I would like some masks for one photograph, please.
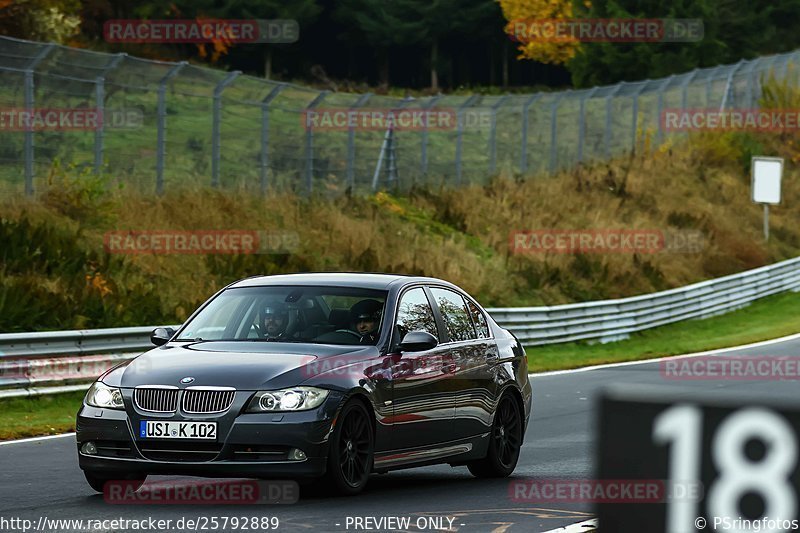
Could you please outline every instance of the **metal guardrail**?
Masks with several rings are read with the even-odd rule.
[[[704,318],[739,309],[760,298],[788,291],[800,292],[800,257],[771,265],[671,290],[628,298],[544,307],[486,309],[500,325],[509,329],[526,345],[531,346],[586,340],[605,342],[625,339],[632,333],[689,319]],[[144,327],[33,333],[0,334],[0,398],[35,395],[86,389],[88,383],[113,366],[151,348],[149,335],[156,326]]]
[[[800,292],[800,257],[736,274],[656,293],[628,298],[544,307],[514,308],[496,308],[487,310],[498,323],[512,331],[526,345],[541,345],[586,340],[605,342],[626,339],[632,333],[689,319],[709,317],[742,308],[757,299],[787,291]]]
[[[35,395],[57,392],[85,390],[89,384],[105,371],[122,362],[133,358],[152,347],[149,338],[154,327],[134,327],[87,330],[0,334],[0,398]]]

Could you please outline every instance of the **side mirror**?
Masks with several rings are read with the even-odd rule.
[[[154,330],[151,334],[150,339],[151,343],[157,346],[161,346],[167,343],[171,337],[176,333],[172,328],[159,327]]]
[[[423,331],[410,331],[403,338],[399,346],[400,352],[416,352],[428,350],[435,348],[438,344],[438,340],[430,333]]]

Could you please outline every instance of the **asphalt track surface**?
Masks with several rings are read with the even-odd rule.
[[[445,527],[453,518],[451,531],[509,533],[547,531],[593,518],[592,504],[561,504],[512,501],[511,482],[538,479],[587,479],[593,477],[595,420],[595,397],[608,385],[634,385],[667,388],[675,398],[685,394],[748,394],[766,398],[797,395],[796,381],[676,381],[663,378],[658,361],[639,364],[603,367],[584,371],[547,374],[532,377],[534,396],[534,414],[527,433],[519,464],[513,478],[500,480],[476,480],[465,467],[433,466],[373,476],[365,492],[354,498],[332,498],[306,493],[294,505],[110,505],[87,485],[77,464],[74,436],[0,445],[0,519],[23,518],[38,523],[41,516],[50,519],[170,519],[206,517],[279,517],[278,531],[391,531],[387,529],[357,529],[347,521],[356,517],[409,517],[411,526],[406,531],[434,531],[416,528],[418,518],[439,518]],[[800,352],[800,338],[748,348],[717,351],[715,355],[797,356]],[[184,481],[190,478],[162,478],[148,479]],[[6,525],[1,531],[22,531]],[[224,531],[248,531],[229,527]],[[60,528],[59,533],[78,529]],[[114,531],[126,532],[135,530],[122,528]]]

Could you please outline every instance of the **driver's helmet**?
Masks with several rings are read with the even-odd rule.
[[[363,337],[375,334],[379,328],[383,304],[378,301],[370,299],[366,299],[358,302],[350,308],[350,316],[353,330]]]
[[[277,338],[284,334],[288,325],[288,320],[289,316],[288,309],[284,303],[277,302],[275,303],[269,303],[264,306],[262,310],[262,323],[266,338]]]

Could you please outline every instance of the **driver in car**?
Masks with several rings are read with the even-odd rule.
[[[263,335],[266,340],[283,340],[289,338],[286,331],[288,324],[288,310],[284,304],[281,303],[267,304],[262,311],[262,329]]]
[[[360,343],[367,344],[372,344],[376,342],[378,337],[378,332],[383,304],[375,300],[368,299],[360,301],[353,306],[350,311],[352,326],[353,330],[360,336]]]

